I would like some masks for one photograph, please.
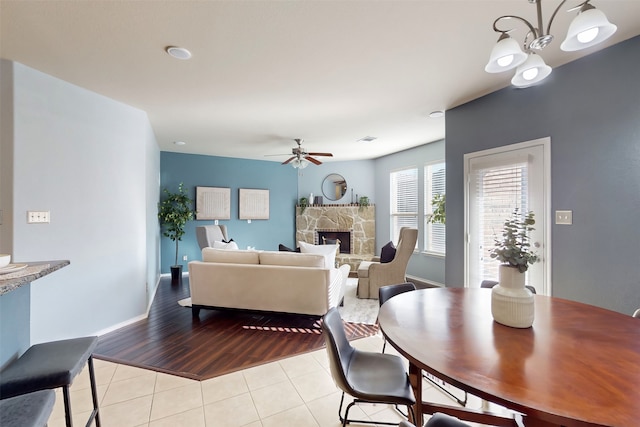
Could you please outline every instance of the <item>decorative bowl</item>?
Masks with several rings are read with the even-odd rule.
[[[10,263],[11,259],[11,255],[9,254],[0,254],[0,268],[6,267]]]

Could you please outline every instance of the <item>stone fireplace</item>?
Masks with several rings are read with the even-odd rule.
[[[332,205],[311,205],[302,210],[300,206],[296,206],[296,240],[312,244],[322,244],[322,237],[329,239],[340,239],[340,253],[335,257],[340,264],[350,264],[352,273],[356,271],[360,261],[369,260],[375,255],[375,206],[371,205],[366,207],[353,204],[334,204]]]
[[[352,230],[332,230],[316,229],[314,244],[323,244],[332,243],[337,240],[340,244],[340,248],[339,253],[344,254],[351,254],[352,238]]]

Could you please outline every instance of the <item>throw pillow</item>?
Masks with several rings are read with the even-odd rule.
[[[335,268],[335,260],[337,249],[337,245],[315,245],[300,241],[299,244],[301,253],[309,253],[320,254],[325,257],[325,268],[330,269]]]
[[[390,262],[394,259],[396,252],[396,248],[392,241],[390,241],[382,247],[381,252],[380,262],[382,263],[386,263]]]
[[[301,251],[299,247],[294,250],[282,244],[279,244],[279,251],[286,252],[295,252],[300,253]]]
[[[237,250],[239,249],[237,243],[233,241],[226,243],[222,241],[214,241],[214,245],[213,248],[218,249],[226,249]]]

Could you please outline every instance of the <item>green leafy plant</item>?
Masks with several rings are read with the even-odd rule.
[[[520,214],[518,208],[515,208],[510,218],[505,220],[503,228],[502,239],[495,238],[495,246],[490,253],[491,258],[496,259],[505,265],[517,268],[522,273],[527,272],[529,265],[539,261],[538,255],[532,251],[530,240],[529,233],[535,229],[532,225],[535,225],[534,213],[530,211],[526,214]],[[536,244],[533,246],[537,247],[540,245]]]
[[[301,209],[300,212],[302,214],[308,205],[308,198],[304,197],[302,197],[299,199],[299,203],[298,203]]]
[[[428,215],[427,223],[437,223],[446,224],[446,219],[445,204],[446,198],[445,194],[435,194],[432,199],[432,205],[433,209],[432,213]]]
[[[370,205],[370,201],[368,197],[366,196],[361,196],[359,199],[359,205],[362,207],[366,207]]]
[[[159,209],[158,216],[163,230],[163,235],[175,242],[175,265],[178,265],[178,248],[180,239],[185,233],[185,227],[187,222],[193,218],[194,212],[192,209],[193,200],[188,195],[184,189],[183,183],[180,182],[177,193],[170,192],[165,188],[163,192],[165,196],[158,205]]]

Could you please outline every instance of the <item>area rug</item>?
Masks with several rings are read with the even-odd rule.
[[[379,305],[378,300],[366,299],[360,299],[356,297],[357,283],[357,279],[353,278],[349,278],[346,286],[343,306],[338,307],[342,319],[346,322],[370,325],[375,325],[377,322],[377,318]],[[185,307],[191,307],[191,297],[178,300],[178,305]]]
[[[198,380],[204,380],[251,367],[279,360],[296,355],[323,349],[325,345],[321,327],[321,318],[316,316],[252,312],[241,310],[201,310],[198,319],[192,318],[191,310],[175,303],[187,298],[190,293],[187,280],[180,286],[173,286],[168,282],[161,281],[149,314],[148,318],[101,336],[95,354],[96,358]],[[344,321],[345,331],[349,341],[377,334],[377,325]]]

